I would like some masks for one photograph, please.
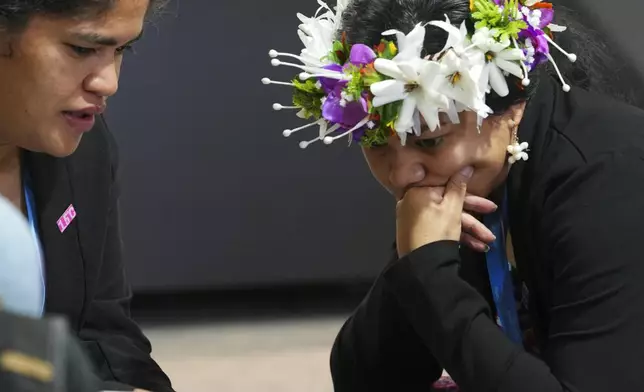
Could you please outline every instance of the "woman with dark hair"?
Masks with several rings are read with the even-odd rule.
[[[118,218],[118,183],[116,177],[118,167],[116,145],[101,116],[108,98],[116,92],[123,55],[141,34],[146,16],[163,5],[161,0],[0,0],[0,173],[0,193],[9,200],[28,218],[32,232],[39,240],[42,282],[41,313],[64,314],[92,361],[99,377],[106,382],[104,389],[132,390],[134,386],[160,392],[172,390],[170,381],[150,356],[150,344],[128,313],[131,293],[124,276]]]
[[[597,37],[567,18],[567,10],[539,0],[354,0],[340,1],[335,11],[323,4],[314,18],[300,16],[300,37],[306,48],[297,56],[271,50],[272,65],[292,65],[304,71],[288,85],[294,86],[293,107],[301,118],[313,117],[310,125],[285,131],[285,137],[308,126],[319,127],[319,136],[300,147],[319,141],[329,144],[345,135],[360,145],[373,175],[396,199],[397,239],[393,257],[358,308],[341,329],[332,350],[331,368],[336,391],[428,391],[446,369],[460,389],[468,391],[627,391],[644,389],[644,266],[640,244],[644,211],[639,183],[644,182],[644,112],[616,98],[628,99],[628,94],[619,94],[612,78],[619,72]],[[303,65],[280,61],[280,57],[296,57]],[[288,108],[275,103],[276,110]]]

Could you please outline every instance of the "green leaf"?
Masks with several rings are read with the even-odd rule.
[[[361,95],[365,88],[364,83],[360,69],[354,66],[352,66],[349,68],[352,79],[348,83],[345,89],[346,92],[353,97],[356,101],[360,99]]]
[[[295,89],[306,93],[322,93],[322,91],[317,87],[316,82],[313,81],[313,79],[307,79],[306,81],[302,81],[297,78],[296,78],[292,80],[293,86],[294,84]]]
[[[365,87],[368,87],[375,83],[382,81],[384,79],[383,75],[380,74],[374,70],[373,71],[369,71],[362,75],[363,82]]]
[[[322,102],[321,100],[325,95],[323,91],[317,87],[315,82],[309,78],[305,83],[295,78],[292,82],[294,85],[294,91],[292,99],[293,105],[304,110],[304,116],[307,118],[313,118],[318,119],[322,116],[321,109]]]
[[[394,58],[397,54],[398,50],[396,46],[393,42],[393,41],[382,40],[381,42],[385,44],[385,49],[380,57],[386,59],[390,60]]]
[[[360,145],[367,148],[384,145],[388,142],[388,135],[380,128],[375,128],[377,129],[367,130],[363,136],[360,141]]]

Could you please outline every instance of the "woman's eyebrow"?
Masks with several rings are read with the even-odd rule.
[[[99,34],[94,32],[77,32],[72,34],[76,39],[92,44],[106,46],[116,46],[120,42],[116,38]],[[142,38],[143,32],[141,31],[138,36],[128,42],[128,44],[132,44]]]

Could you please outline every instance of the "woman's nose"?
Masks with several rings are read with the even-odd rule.
[[[425,167],[424,167],[421,154],[419,154],[404,148],[398,148],[393,152],[393,156],[389,168],[389,182],[396,189],[401,190],[422,182],[425,178],[427,174]]]

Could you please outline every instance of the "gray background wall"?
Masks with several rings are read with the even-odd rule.
[[[284,140],[281,130],[301,124],[290,112],[272,112],[272,102],[289,102],[289,88],[260,84],[262,76],[284,81],[293,75],[290,69],[270,67],[267,51],[272,48],[287,51],[299,50],[296,11],[311,15],[317,6],[313,0],[239,1],[175,0],[166,16],[149,28],[133,55],[126,58],[119,94],[111,101],[107,119],[120,144],[123,189],[121,209],[124,243],[131,283],[139,291],[344,281],[372,279],[384,265],[394,235],[393,204],[370,176],[357,148],[348,148],[341,142],[331,146],[314,145],[303,151],[296,146],[300,138],[309,139],[314,134],[305,132]],[[583,0],[584,10],[606,24],[629,56],[644,68],[644,49],[639,28],[644,10],[644,1],[615,0],[608,4],[599,0]]]

